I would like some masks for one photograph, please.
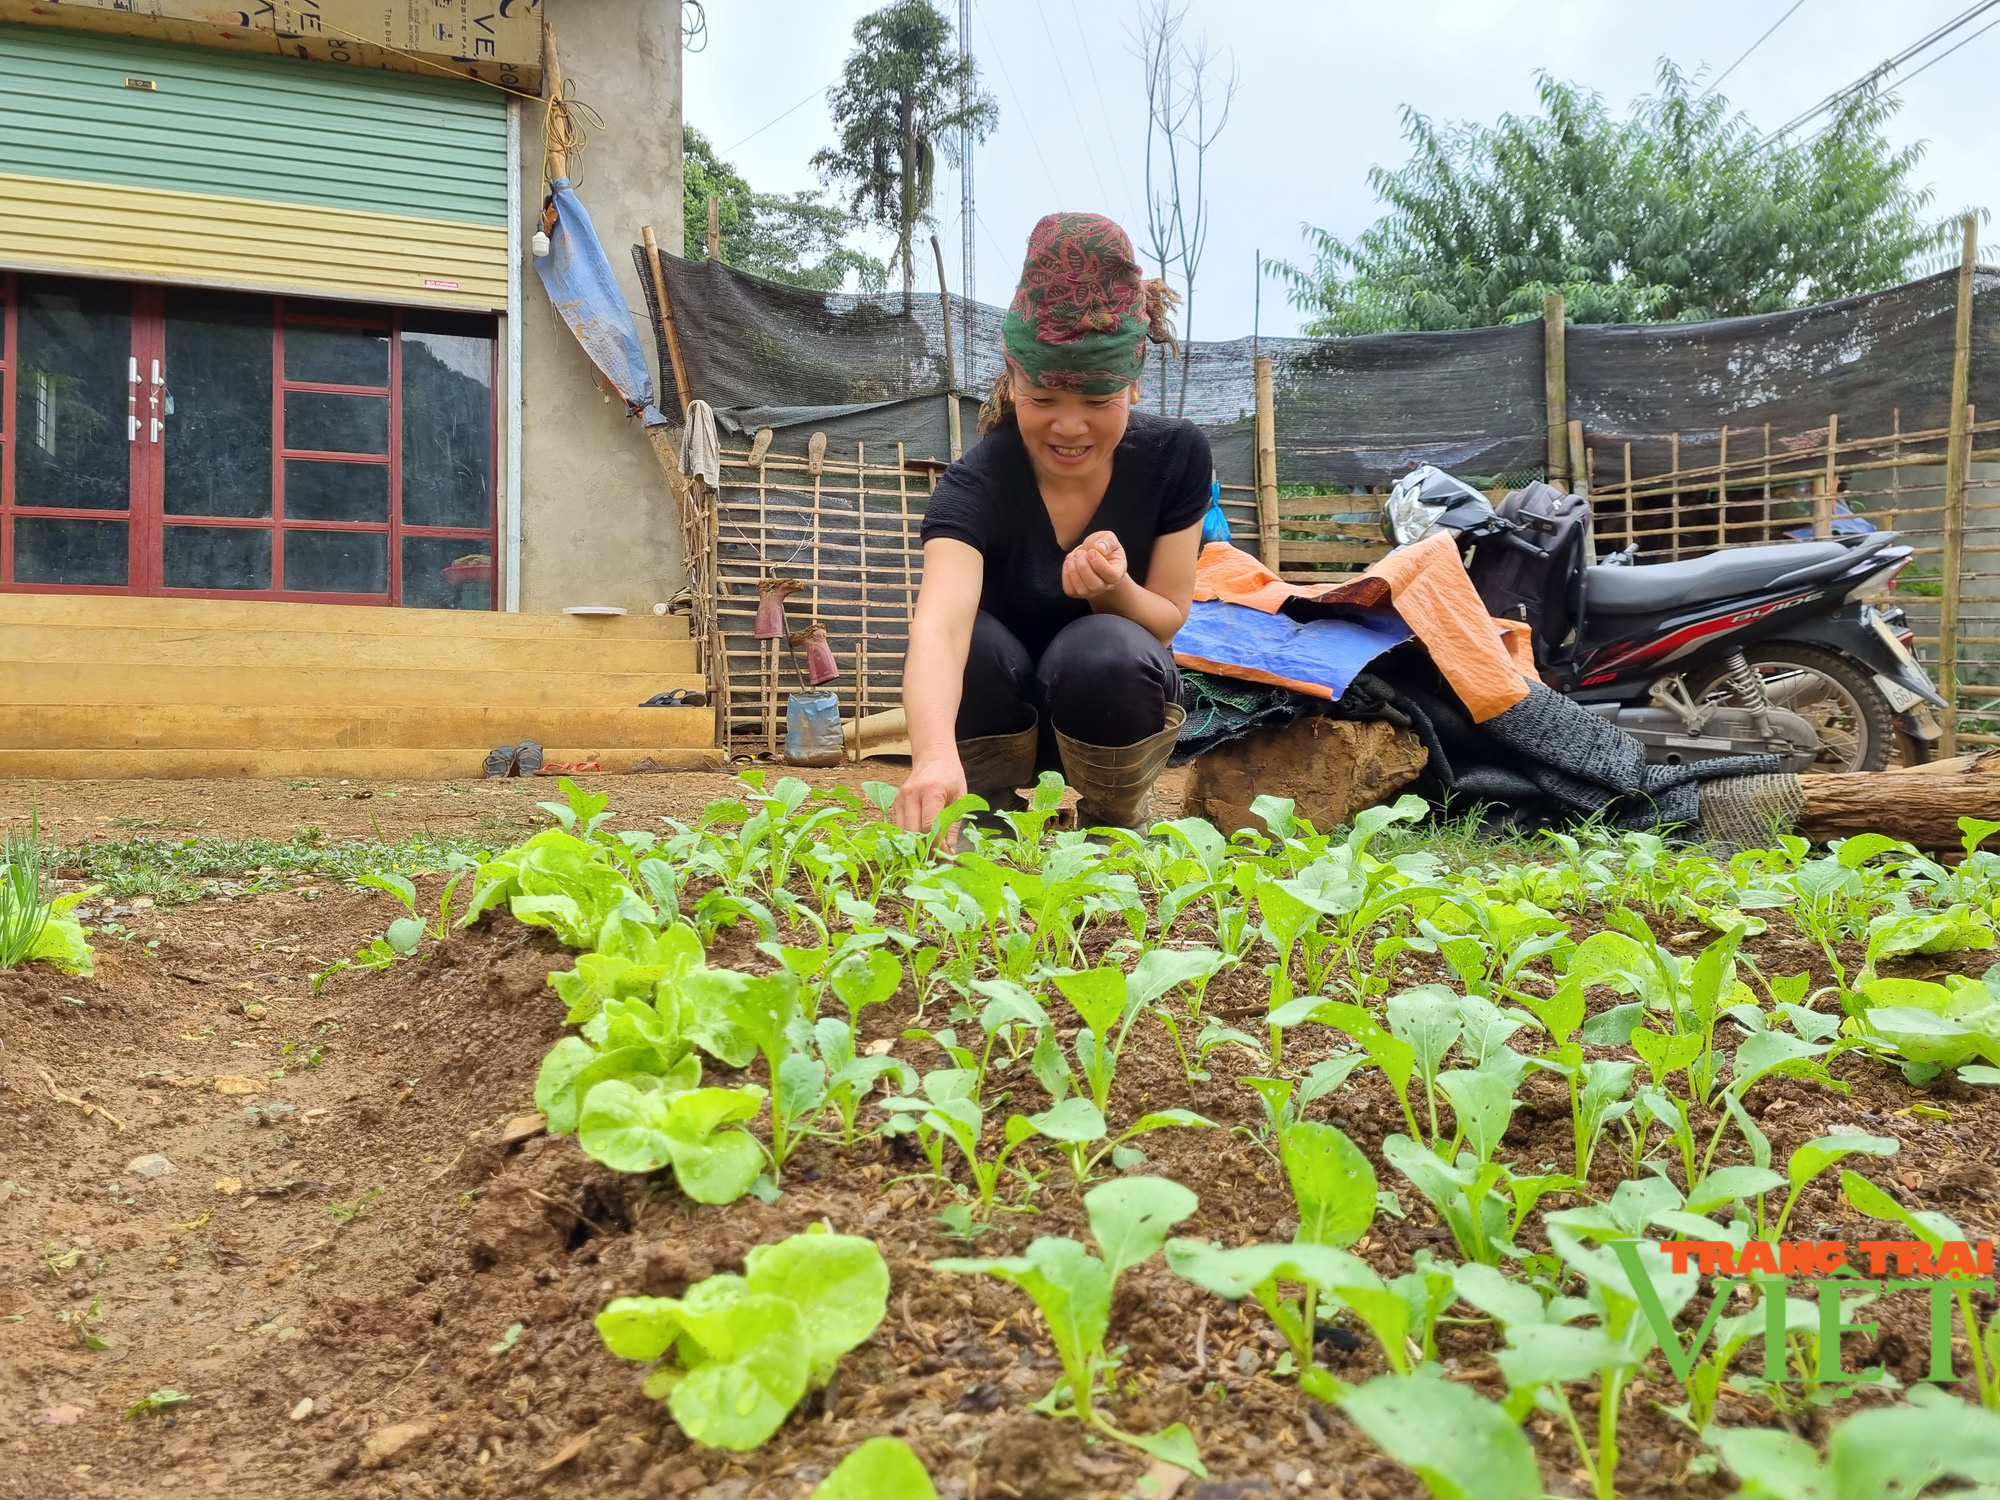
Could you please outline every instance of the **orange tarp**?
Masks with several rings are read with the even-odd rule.
[[[1308,589],[1285,582],[1249,554],[1224,543],[1206,544],[1199,560],[1194,599],[1229,602],[1276,614],[1288,598],[1371,607],[1392,606],[1422,643],[1475,722],[1491,719],[1524,699],[1534,678],[1532,636],[1526,623],[1495,619],[1488,615],[1461,564],[1453,537],[1442,532],[1383,558],[1354,581],[1328,589]]]

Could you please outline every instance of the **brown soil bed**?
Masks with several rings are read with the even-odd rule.
[[[100,936],[94,981],[34,972],[0,977],[0,1438],[1,1497],[182,1495],[800,1497],[863,1437],[891,1433],[911,1442],[951,1500],[1125,1496],[1144,1461],[1028,1411],[1058,1370],[1026,1298],[996,1281],[932,1273],[929,1260],[966,1251],[932,1217],[949,1198],[907,1146],[808,1144],[788,1164],[783,1198],[695,1209],[668,1184],[606,1172],[566,1140],[506,1138],[563,1017],[544,975],[571,960],[543,936],[502,916],[384,974],[343,973],[312,996],[308,976],[367,941],[395,914],[388,900],[330,883],[133,914],[124,938]],[[893,1273],[889,1318],[763,1450],[742,1456],[690,1447],[630,1365],[603,1351],[590,1320],[612,1295],[674,1294],[766,1242],[820,1221],[877,1239]],[[1126,1347],[1120,1421],[1143,1431],[1182,1419],[1194,1429],[1213,1478],[1182,1495],[1411,1497],[1422,1488],[1339,1417],[1270,1373],[1281,1344],[1260,1310],[1239,1311],[1171,1277],[1157,1260],[1121,1283],[1111,1342]],[[1901,1156],[1865,1166],[1914,1205],[1950,1211],[1975,1237],[1993,1233],[1994,1106],[1955,1084],[1919,1095],[1891,1071],[1850,1059],[1847,1097],[1781,1078],[1750,1095],[1777,1154],[1843,1123],[1902,1139]],[[329,787],[137,783],[41,791],[45,817],[206,819],[203,833],[287,837],[303,822],[350,834]],[[1290,1236],[1292,1207],[1280,1169],[1247,1131],[1150,1134],[1147,1167],[1195,1187],[1203,1206],[1182,1231],[1235,1244]],[[1329,1103],[1411,1212],[1381,1219],[1358,1253],[1391,1276],[1425,1246],[1451,1255],[1449,1234],[1375,1149],[1403,1120],[1388,1087],[1366,1072]],[[1727,1479],[1687,1473],[1702,1446],[1655,1406],[1681,1397],[1657,1368],[1632,1390],[1621,1425],[1623,1495],[1721,1496]],[[1139,1028],[1112,1093],[1114,1124],[1147,1107],[1189,1104],[1225,1126],[1254,1126],[1261,1106],[1219,1053],[1213,1081],[1189,1088],[1163,1032]],[[1021,1159],[1050,1169],[1030,1213],[1001,1213],[978,1253],[1008,1253],[1038,1233],[1082,1233],[1082,1210],[1064,1167],[1028,1148]],[[1908,1381],[1928,1364],[1925,1301],[1913,1294],[1877,1307],[1882,1339],[1848,1338],[1847,1368],[1881,1360]],[[1517,1163],[1567,1165],[1568,1109],[1550,1080],[1530,1083],[1504,1153]],[[528,821],[544,786],[370,798],[389,837],[443,815],[454,797]],[[687,815],[728,785],[723,777],[606,778],[627,823]],[[1501,1395],[1486,1326],[1447,1325],[1440,1339],[1449,1377]],[[1794,1237],[1875,1238],[1824,1182],[1805,1194]],[[1553,1493],[1589,1493],[1561,1431],[1539,1416],[1530,1422]],[[1770,973],[1820,967],[1809,950],[1774,933],[1754,945]],[[1239,972],[1212,987],[1210,1007],[1261,1003],[1261,980]],[[895,1038],[914,1017],[907,995],[867,1014],[866,1034]],[[999,1075],[1011,1110],[1045,1106],[1024,1065]],[[1379,1373],[1379,1354],[1321,1348],[1344,1379]],[[1724,1395],[1720,1421],[1776,1423],[1764,1403]],[[164,1386],[187,1393],[187,1404],[128,1419],[126,1408]],[[1331,1038],[1309,1025],[1288,1040],[1288,1062],[1308,1062]],[[746,937],[729,932],[715,960],[762,967]],[[1615,1136],[1600,1147],[1596,1188],[1608,1192],[1621,1168]],[[897,1040],[897,1053],[926,1068],[941,1063],[931,1043]],[[1794,1430],[1819,1438],[1839,1408],[1789,1419]],[[368,1457],[369,1436],[408,1440],[381,1464]],[[149,1179],[132,1164],[156,1153],[173,1169]],[[1907,1113],[1919,1101],[1942,1107],[1945,1121]]]

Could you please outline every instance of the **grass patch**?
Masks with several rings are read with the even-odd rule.
[[[141,837],[85,842],[63,850],[64,873],[103,887],[106,895],[119,900],[144,895],[159,905],[181,904],[217,895],[232,896],[279,888],[300,878],[351,880],[368,871],[415,875],[440,869],[453,853],[485,858],[494,847],[490,841],[420,831],[400,840],[329,840],[318,829],[309,829],[284,842],[261,838],[190,837],[177,839]]]

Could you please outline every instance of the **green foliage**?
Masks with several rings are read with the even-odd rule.
[[[1115,1428],[1094,1403],[1101,1385],[1117,1364],[1104,1345],[1118,1276],[1160,1252],[1173,1225],[1192,1214],[1199,1204],[1194,1192],[1163,1178],[1137,1177],[1104,1184],[1086,1195],[1084,1203],[1101,1256],[1074,1240],[1047,1236],[1034,1239],[1022,1256],[984,1259],[949,1258],[931,1263],[936,1270],[966,1274],[986,1273],[1020,1286],[1040,1311],[1062,1365],[1064,1376],[1035,1408],[1049,1414],[1076,1417],[1112,1437],[1205,1477],[1206,1473],[1188,1429],[1179,1422],[1152,1436],[1127,1433]]]
[[[1500,1407],[1460,1385],[1426,1376],[1389,1374],[1342,1393],[1340,1408],[1382,1449],[1417,1475],[1436,1500],[1539,1500],[1544,1492],[1533,1452],[1524,1434]]]
[[[885,1313],[890,1274],[874,1244],[865,1238],[827,1233],[818,1227],[783,1241],[751,1249],[742,1276],[717,1274],[689,1288],[685,1298],[629,1297],[613,1299],[598,1316],[595,1324],[608,1350],[620,1358],[650,1362],[672,1353],[645,1381],[646,1394],[666,1400],[676,1422],[693,1440],[714,1447],[748,1451],[765,1443],[807,1391],[829,1380],[839,1359],[876,1329]]]
[[[125,1410],[124,1415],[128,1419],[151,1413],[162,1411],[188,1402],[192,1397],[174,1388],[157,1388]]]
[[[916,228],[930,219],[939,152],[955,165],[960,131],[969,130],[982,142],[998,122],[998,104],[979,87],[976,63],[959,55],[950,24],[929,0],[895,0],[858,20],[852,29],[855,45],[828,97],[838,144],[815,153],[812,164],[827,182],[844,184],[851,209],[893,236],[896,247],[888,265],[901,269],[905,292],[914,286]]]
[[[370,872],[416,875],[447,868],[454,857],[484,857],[492,847],[483,841],[421,833],[398,840],[346,840],[330,842],[313,829],[290,840],[144,837],[86,841],[64,851],[63,862],[115,900],[145,895],[164,907],[214,896],[234,896],[282,888],[293,878],[356,880]]]
[[[1821,132],[1761,146],[1762,131],[1717,92],[1705,91],[1662,59],[1656,95],[1637,100],[1622,121],[1589,89],[1542,75],[1538,115],[1504,115],[1496,125],[1438,123],[1406,106],[1402,118],[1412,157],[1399,169],[1372,168],[1369,180],[1388,212],[1352,243],[1308,228],[1314,260],[1304,267],[1277,262],[1314,335],[1479,327],[1541,316],[1546,295],[1561,292],[1569,319],[1581,323],[1684,321],[1754,314],[1835,299],[1896,284],[1950,239],[1953,225],[1926,218],[1931,193],[1913,181],[1923,147],[1894,148],[1885,133],[1898,101],[1873,86],[1852,93]]]
[[[848,1454],[813,1492],[813,1500],[937,1500],[936,1491],[922,1463],[906,1445],[895,1438],[873,1437]]]
[[[1806,1440],[1782,1429],[1741,1427],[1711,1429],[1709,1435],[1723,1461],[1744,1482],[1736,1494],[1744,1500],[1879,1500],[1889,1496],[1916,1497],[1944,1478],[1961,1479],[1978,1485],[1983,1494],[2000,1478],[2000,1416],[1960,1402],[1941,1390],[1926,1386],[1911,1391],[1910,1404],[1860,1412],[1837,1424],[1829,1440],[1824,1463]]]
[[[94,970],[93,956],[79,921],[69,913],[92,891],[87,890],[56,897],[50,890],[60,851],[43,843],[37,812],[33,812],[25,834],[8,829],[0,833],[0,970],[12,970],[29,961],[45,961],[62,972],[89,976]]]
[[[843,243],[859,224],[854,215],[808,191],[784,195],[757,193],[732,165],[721,160],[708,136],[691,125],[684,125],[684,256],[701,259],[707,243],[709,197],[717,198],[722,260],[731,266],[764,278],[819,291],[840,291],[852,271],[862,292],[880,292],[886,285],[886,268],[880,260]]]

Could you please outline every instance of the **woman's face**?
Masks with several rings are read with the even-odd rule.
[[[1128,413],[1140,394],[1138,384],[1110,395],[1093,395],[1049,389],[1028,383],[1017,372],[1010,375],[1018,428],[1038,473],[1068,479],[1086,479],[1111,464],[1114,451],[1126,432]]]

